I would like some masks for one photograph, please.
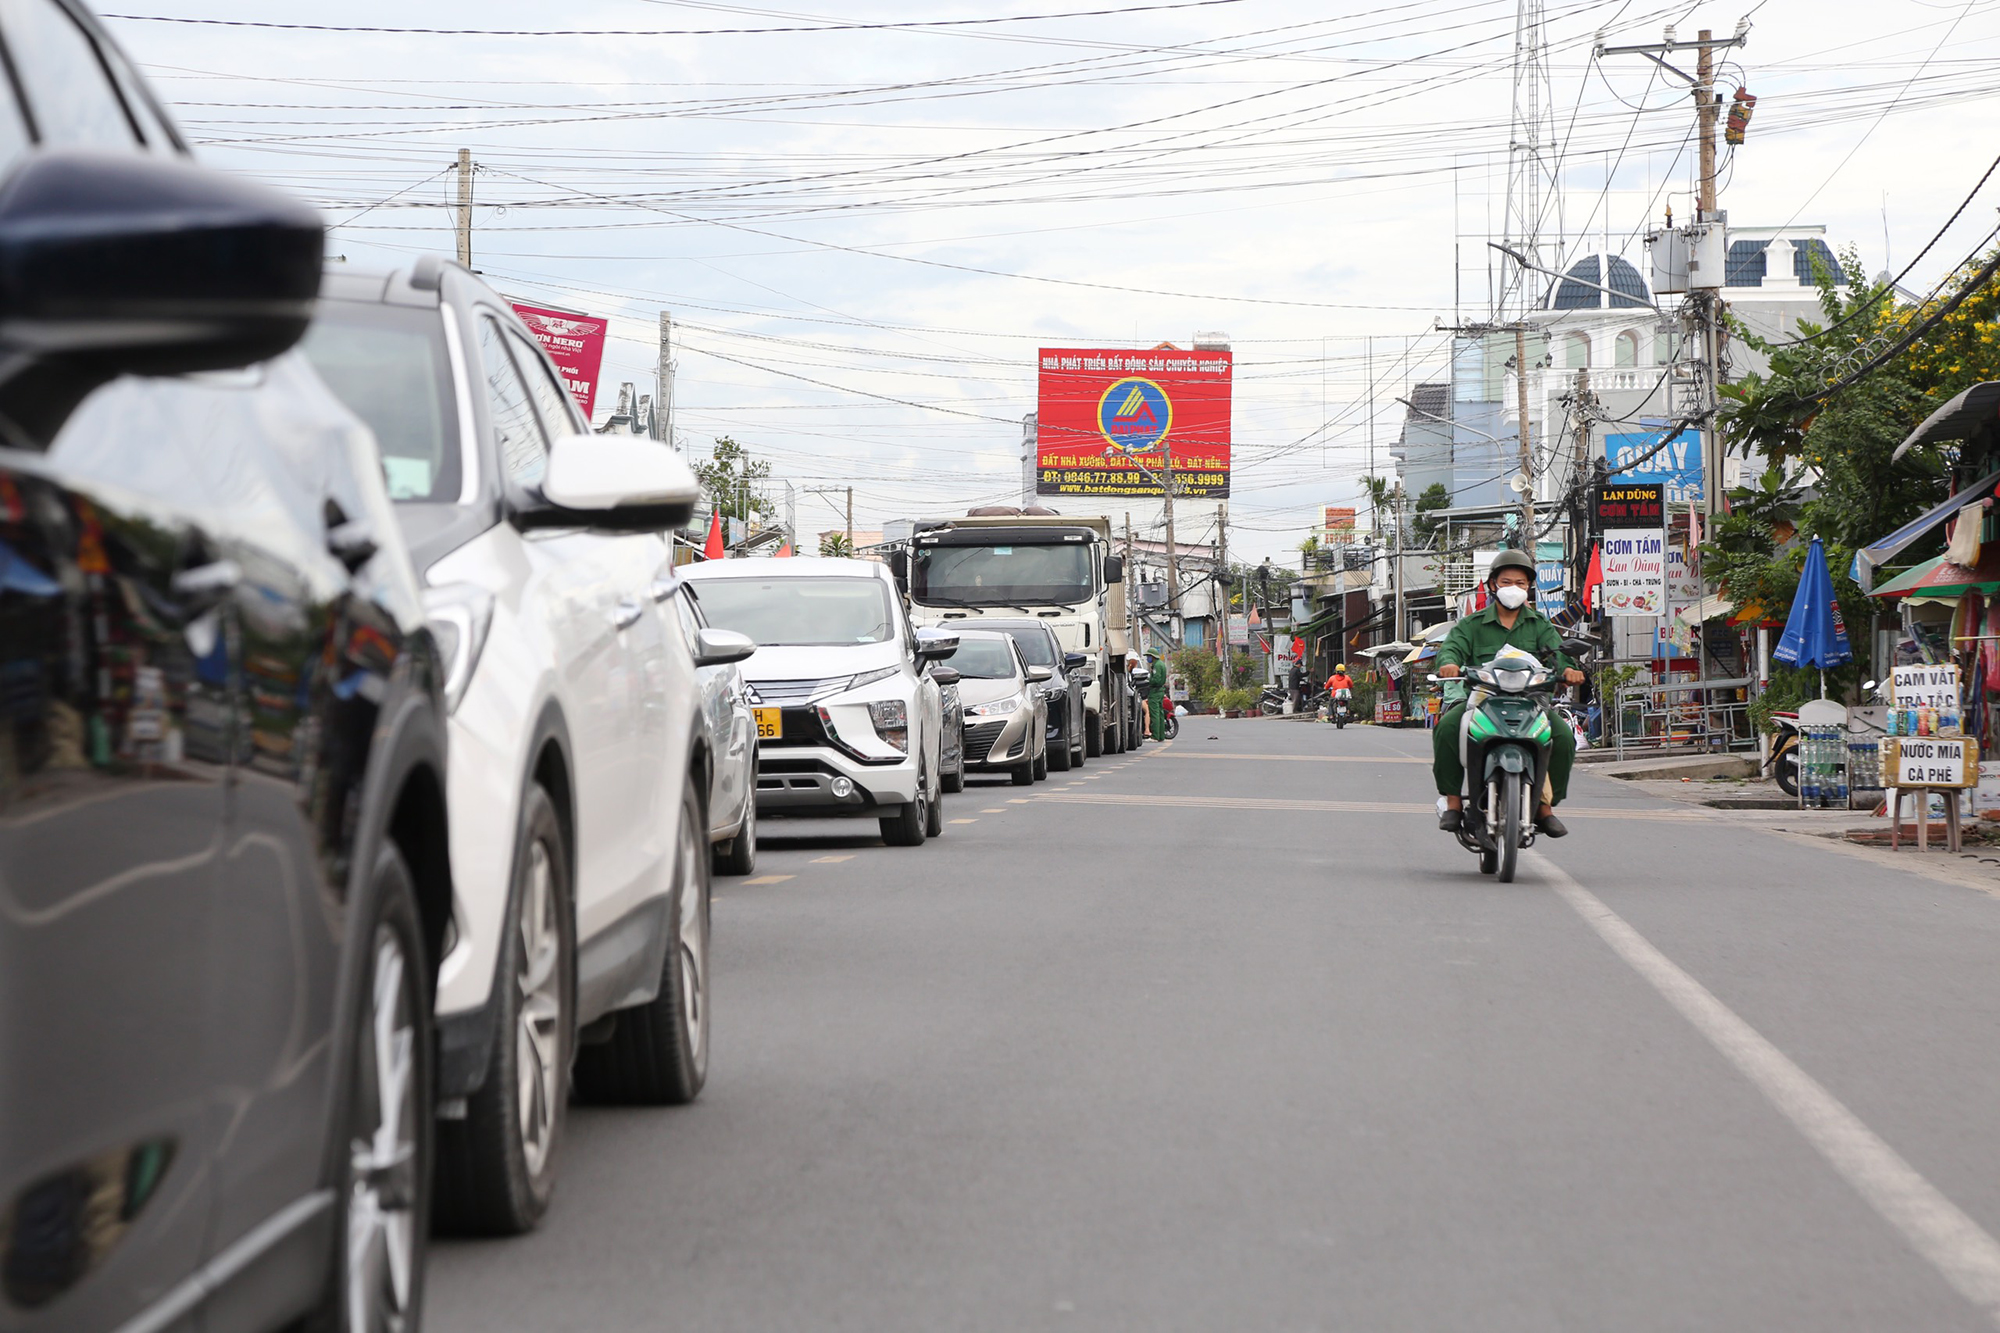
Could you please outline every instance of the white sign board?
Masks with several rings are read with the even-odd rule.
[[[1666,613],[1666,546],[1663,532],[1657,528],[1641,529],[1608,529],[1603,533],[1601,552],[1603,582],[1601,593],[1603,611],[1610,616],[1657,618]]]
[[[1666,553],[1666,576],[1672,601],[1679,606],[1695,602],[1702,596],[1701,582],[1692,570],[1684,546],[1670,546]]]
[[[1978,782],[1977,744],[1967,738],[1945,737],[1898,737],[1884,779],[1885,785],[1900,788],[1934,787],[1953,788],[1976,786]]]
[[[1929,707],[1958,712],[1960,705],[1958,668],[1954,665],[1912,665],[1892,667],[1891,698],[1894,707],[1901,709]]]

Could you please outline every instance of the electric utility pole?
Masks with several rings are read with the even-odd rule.
[[[1223,590],[1221,613],[1216,619],[1219,630],[1217,637],[1217,653],[1219,660],[1226,665],[1228,658],[1229,617],[1228,606],[1228,572],[1226,535],[1227,503],[1226,500],[1219,502],[1218,517],[1217,557],[1214,586]]]
[[[1163,508],[1167,553],[1166,558],[1168,581],[1168,626],[1171,634],[1179,635],[1183,632],[1176,628],[1176,619],[1180,614],[1180,588],[1178,580],[1177,550],[1175,532],[1174,497],[1175,486],[1172,469],[1171,440],[1162,440],[1163,464],[1161,477],[1163,494]]]
[[[1521,538],[1524,550],[1533,551],[1535,513],[1534,494],[1534,472],[1530,429],[1526,324],[1517,322],[1514,328],[1517,388],[1518,432],[1518,453],[1521,483]]]
[[[472,267],[471,238],[472,234],[473,164],[470,150],[462,149],[458,151],[457,172],[456,242],[458,262],[468,270]]]
[[[1394,519],[1392,579],[1393,611],[1395,621],[1390,638],[1391,643],[1400,642],[1406,630],[1404,609],[1403,548],[1403,484],[1398,480],[1393,491],[1394,507]]]
[[[674,443],[672,425],[673,365],[671,360],[672,312],[662,310],[659,315],[659,345],[656,375],[655,407],[651,422],[653,438],[663,440],[673,447]]]

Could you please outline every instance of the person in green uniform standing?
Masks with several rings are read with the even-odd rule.
[[[1147,684],[1147,694],[1150,738],[1157,743],[1166,740],[1166,721],[1164,703],[1167,686],[1167,669],[1158,654],[1149,652],[1147,656],[1150,668]]]
[[[1529,604],[1536,572],[1535,563],[1524,551],[1504,550],[1495,557],[1488,573],[1489,601],[1486,608],[1458,620],[1440,647],[1438,676],[1458,677],[1466,666],[1482,666],[1504,647],[1511,645],[1536,656],[1545,665],[1560,669],[1565,684],[1580,684],[1585,678],[1564,653],[1558,629]],[[1464,769],[1460,753],[1460,737],[1465,705],[1462,700],[1444,713],[1433,732],[1435,786],[1447,805],[1438,822],[1442,830],[1455,833],[1462,823]],[[1570,727],[1557,719],[1553,731],[1548,777],[1553,801],[1539,804],[1535,819],[1537,830],[1553,839],[1568,833],[1552,808],[1564,799],[1575,753],[1575,739]]]

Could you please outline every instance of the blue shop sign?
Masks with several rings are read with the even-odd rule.
[[[1624,468],[1641,458],[1645,459],[1629,471],[1618,472],[1614,480],[1663,485],[1663,500],[1669,504],[1700,504],[1703,497],[1702,449],[1699,433],[1691,428],[1679,431],[1664,446],[1653,452],[1670,431],[1671,422],[1642,422],[1642,431],[1612,434],[1605,436],[1606,457],[1612,470]]]
[[[1565,594],[1566,572],[1563,560],[1563,543],[1559,541],[1542,541],[1537,543],[1537,608],[1545,615],[1555,615],[1564,609],[1566,602]]]

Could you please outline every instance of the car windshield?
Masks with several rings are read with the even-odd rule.
[[[743,633],[762,646],[825,646],[879,643],[889,640],[894,632],[894,620],[885,586],[880,580],[863,577],[780,577],[768,579],[726,578],[696,580],[696,594],[711,626]]]
[[[1017,675],[1014,659],[1005,638],[961,638],[960,646],[947,663],[964,678],[977,679],[1008,679]]]
[[[1090,545],[1081,542],[1056,545],[997,544],[993,545],[919,547],[913,562],[910,590],[913,600],[925,604],[993,606],[1051,604],[1071,605],[1088,600],[1096,591]]]
[[[1047,633],[1037,628],[1009,628],[999,631],[1009,635],[1018,647],[1025,662],[1032,666],[1055,666],[1056,659]]]
[[[398,502],[456,502],[462,489],[451,383],[438,312],[345,301],[323,301],[301,347],[335,395],[370,427],[378,441],[389,496]]]

